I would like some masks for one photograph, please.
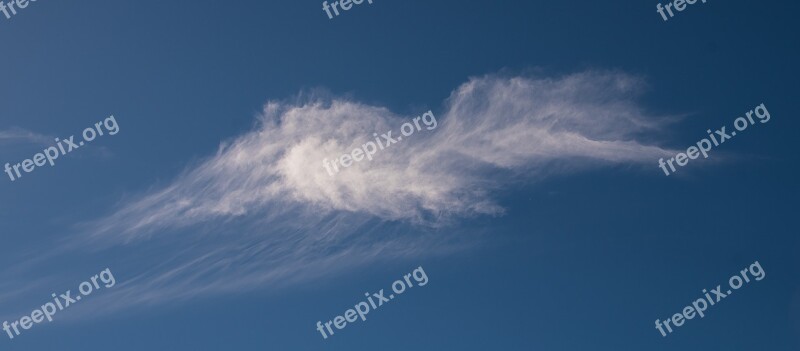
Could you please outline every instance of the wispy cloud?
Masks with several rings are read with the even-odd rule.
[[[129,269],[129,277],[105,298],[108,305],[151,303],[308,280],[341,269],[380,260],[444,252],[458,247],[452,236],[444,234],[448,227],[467,217],[503,214],[503,208],[494,197],[496,190],[548,177],[607,165],[649,163],[671,151],[637,141],[659,126],[659,119],[647,114],[636,98],[644,82],[623,73],[587,72],[555,78],[485,76],[474,78],[457,88],[440,109],[433,108],[439,124],[435,130],[417,133],[378,153],[373,161],[363,161],[331,177],[322,166],[321,160],[338,156],[374,139],[372,134],[395,131],[412,116],[400,116],[386,108],[344,99],[308,99],[302,102],[268,102],[254,130],[221,145],[218,152],[200,164],[192,166],[167,185],[125,202],[106,216],[82,225],[78,242],[98,250],[113,250],[132,265],[114,271]],[[151,265],[137,260],[140,252],[161,252],[165,258]]]
[[[27,143],[43,145],[51,144],[53,142],[53,138],[17,127],[13,127],[5,130],[0,130],[0,144],[21,143]]]

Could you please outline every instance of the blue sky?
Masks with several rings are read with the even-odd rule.
[[[0,317],[14,321],[108,267],[117,285],[97,292],[12,340],[0,341],[7,350],[83,349],[88,350],[442,350],[642,350],[796,350],[800,344],[800,243],[791,225],[797,196],[797,148],[793,146],[798,49],[796,4],[785,2],[712,1],[692,5],[665,23],[655,11],[656,2],[373,1],[329,20],[317,1],[224,3],[208,1],[149,3],[107,1],[59,2],[39,0],[9,19],[0,16],[0,50],[4,67],[0,81],[0,152],[2,163],[18,163],[52,145],[52,137],[66,138],[113,114],[121,129],[15,181],[0,180],[0,222],[5,241],[0,247]],[[378,153],[376,159],[330,177],[321,166],[322,159],[335,157],[430,110],[439,124]],[[772,120],[752,127],[667,178],[658,167],[657,159],[688,147],[764,102]],[[654,319],[665,319],[757,260],[767,273],[665,338],[654,327]],[[316,330],[316,322],[329,320],[421,265],[430,280],[324,340]]]

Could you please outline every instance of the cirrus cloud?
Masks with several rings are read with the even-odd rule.
[[[322,160],[346,153],[371,140],[374,134],[394,130],[414,116],[401,116],[384,107],[365,104],[348,99],[310,99],[300,103],[268,102],[254,130],[222,144],[216,154],[178,175],[170,184],[143,194],[114,208],[108,215],[81,226],[81,241],[96,249],[119,252],[120,261],[131,261],[127,279],[102,299],[110,306],[123,300],[126,304],[159,302],[306,281],[333,271],[381,260],[453,251],[462,246],[445,232],[466,217],[502,215],[503,208],[494,197],[497,190],[558,175],[609,165],[648,163],[673,151],[640,141],[662,124],[637,102],[643,80],[621,73],[589,71],[556,78],[486,76],[473,78],[455,89],[440,109],[432,109],[437,118],[438,128],[419,132],[361,162],[330,176],[322,166]],[[145,265],[135,259],[142,252],[157,251],[169,259]]]

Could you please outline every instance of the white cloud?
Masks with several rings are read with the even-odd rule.
[[[20,128],[15,127],[5,130],[0,130],[0,143],[28,143],[45,145],[53,143],[53,138],[33,132]]]
[[[337,270],[383,259],[421,255],[454,249],[445,234],[430,235],[444,223],[454,223],[464,217],[502,214],[503,208],[493,199],[493,191],[550,176],[604,165],[650,163],[671,152],[636,140],[660,125],[635,101],[643,82],[621,73],[586,72],[558,78],[537,78],[488,76],[472,79],[455,90],[441,109],[432,109],[438,120],[437,129],[420,131],[376,154],[373,162],[363,161],[331,177],[322,166],[322,160],[346,153],[390,129],[397,136],[401,124],[415,116],[399,116],[386,108],[343,99],[323,100],[310,99],[304,103],[268,102],[256,129],[222,145],[217,154],[177,177],[171,184],[126,202],[111,214],[85,226],[89,234],[77,242],[115,247],[125,243],[131,252],[153,245],[166,252],[167,261],[142,267],[116,288],[107,301],[155,302],[305,280]]]
[[[372,134],[393,130],[395,136],[399,134],[399,126],[414,116],[398,116],[387,109],[346,100],[321,101],[313,100],[299,105],[270,102],[266,106],[258,128],[222,146],[215,156],[179,177],[169,186],[123,207],[116,213],[98,223],[97,236],[105,233],[129,241],[166,227],[178,227],[224,217],[245,216],[279,203],[368,214],[386,219],[418,220],[430,214],[437,216],[492,214],[502,210],[492,199],[490,190],[500,187],[507,179],[496,179],[495,174],[501,170],[534,177],[551,173],[548,166],[557,161],[575,168],[606,163],[628,163],[651,162],[668,153],[663,149],[634,141],[633,136],[657,127],[656,119],[647,116],[633,99],[643,84],[635,78],[621,74],[588,72],[555,79],[505,78],[493,76],[472,79],[452,93],[443,112],[434,111],[440,126],[430,132],[424,129],[376,154],[374,160],[359,162],[332,177],[322,168],[322,159],[334,158],[373,139]]]

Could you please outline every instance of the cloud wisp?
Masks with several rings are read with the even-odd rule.
[[[14,127],[4,130],[0,130],[0,144],[14,144],[25,143],[41,145],[47,145],[53,142],[53,138],[20,128]]]
[[[325,170],[320,161],[353,150],[386,130],[399,131],[400,125],[415,116],[400,116],[383,107],[367,105],[347,99],[309,99],[301,103],[268,102],[254,130],[222,144],[216,154],[182,172],[169,184],[121,204],[106,216],[80,226],[80,237],[69,239],[96,250],[119,252],[120,261],[130,260],[131,267],[115,267],[115,272],[129,270],[106,299],[109,306],[126,307],[307,281],[341,269],[381,260],[448,252],[465,244],[444,233],[467,217],[502,215],[504,209],[493,196],[497,190],[549,177],[608,165],[648,163],[672,152],[637,140],[660,126],[659,119],[649,115],[636,100],[644,82],[627,74],[591,71],[555,78],[505,77],[492,75],[471,79],[453,91],[440,110],[433,109],[439,125],[431,132],[417,133],[402,142],[378,153],[372,161],[359,162],[332,177]],[[145,266],[137,257],[140,252],[160,252],[166,258]]]

